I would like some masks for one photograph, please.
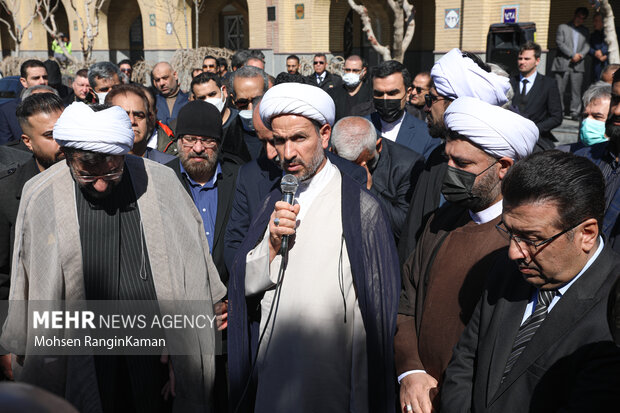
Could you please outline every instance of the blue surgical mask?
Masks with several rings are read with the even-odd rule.
[[[248,132],[253,132],[255,131],[254,126],[252,121],[253,111],[251,110],[243,110],[239,111],[239,116],[242,122],[243,128]]]
[[[580,130],[579,137],[581,141],[584,145],[589,146],[599,143],[607,141],[605,134],[605,122],[589,118],[585,118],[582,122]]]

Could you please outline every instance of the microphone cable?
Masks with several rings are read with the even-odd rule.
[[[240,408],[251,383],[256,366],[258,362],[258,358],[262,342],[269,325],[272,315],[274,320],[273,322],[275,328],[275,321],[277,313],[277,309],[279,306],[283,279],[288,258],[288,250],[285,255],[282,256],[282,258],[278,274],[277,282],[275,288],[274,298],[265,323],[265,326],[259,337],[257,347],[249,376],[246,382],[246,384],[234,411],[235,413],[239,412],[239,408]],[[260,330],[260,323],[259,328]],[[273,327],[272,332],[273,334]]]

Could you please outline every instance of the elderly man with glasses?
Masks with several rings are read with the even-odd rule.
[[[307,78],[308,84],[314,85],[319,87],[326,91],[334,88],[338,88],[342,86],[342,79],[339,75],[331,73],[327,70],[327,58],[325,54],[321,53],[317,53],[314,57],[313,62],[314,73],[310,74]]]
[[[16,372],[16,380],[34,384],[66,398],[80,411],[118,411],[119,406],[138,412],[166,411],[172,402],[174,411],[211,411],[215,377],[215,329],[193,330],[191,334],[169,330],[165,332],[167,349],[173,349],[175,344],[187,342],[183,355],[170,351],[171,356],[151,355],[122,355],[113,347],[103,354],[88,349],[84,356],[61,355],[55,350],[53,357],[36,351],[32,342],[37,331],[26,327],[25,314],[18,304],[24,300],[50,302],[63,300],[68,305],[86,300],[89,307],[92,301],[156,301],[160,307],[166,302],[186,303],[190,300],[201,300],[204,314],[215,319],[214,305],[226,292],[211,258],[200,215],[170,168],[129,154],[134,144],[134,132],[128,115],[122,107],[90,106],[77,102],[69,106],[54,125],[53,136],[65,154],[66,162],[59,162],[28,181],[24,187],[16,223],[9,312],[0,342],[14,354],[22,355],[18,361],[23,367]],[[71,336],[74,332],[66,328],[58,333],[63,337]]]
[[[535,154],[517,163],[506,175],[502,183],[503,205],[502,220],[497,226],[498,232],[510,246],[489,274],[480,300],[467,327],[455,347],[453,357],[446,371],[441,398],[441,411],[507,412],[608,411],[617,409],[620,404],[620,356],[607,323],[607,300],[611,289],[618,276],[620,259],[600,234],[605,206],[605,182],[601,173],[590,160],[558,151],[547,151]]]
[[[238,116],[232,121],[233,123],[229,126],[223,141],[222,151],[233,155],[239,158],[244,163],[257,159],[264,151],[262,143],[256,133],[256,129],[253,123],[253,111],[258,102],[269,87],[269,81],[267,75],[262,69],[252,66],[244,66],[239,69],[231,73],[229,85],[232,85],[231,96],[232,103],[238,112]]]
[[[400,386],[400,399],[402,410],[420,413],[431,413],[433,406],[437,408],[444,371],[452,355],[452,350],[473,312],[481,293],[487,274],[499,257],[506,254],[507,241],[495,228],[502,213],[501,182],[514,162],[530,154],[538,138],[538,129],[534,123],[510,111],[470,97],[455,99],[447,109],[444,118],[447,131],[445,149],[447,168],[441,190],[448,203],[432,215],[413,254],[405,261],[395,344],[395,362]]]

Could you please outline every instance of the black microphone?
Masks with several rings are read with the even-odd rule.
[[[298,179],[294,175],[286,174],[281,180],[282,201],[286,202],[293,205],[295,193],[296,193],[299,183]],[[288,250],[289,235],[283,235],[281,244],[280,253],[283,256],[285,256]]]

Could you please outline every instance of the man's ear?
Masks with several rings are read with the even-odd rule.
[[[33,151],[32,144],[31,140],[29,136],[25,134],[23,134],[22,133],[21,138],[23,142],[28,148],[31,152]]]
[[[579,233],[580,248],[586,253],[588,253],[597,246],[597,241],[599,233],[598,222],[595,218],[590,218],[579,225],[580,232]]]
[[[221,89],[223,94],[226,100],[228,97],[228,93],[226,85],[222,85]]]
[[[321,142],[321,146],[326,150],[329,144],[329,140],[331,135],[331,126],[327,123],[326,122],[319,130],[319,138]]]
[[[406,102],[409,101],[410,97],[412,93],[413,89],[410,85],[408,88],[407,86],[405,97]]]
[[[28,87],[27,83],[26,78],[20,77],[19,79],[21,84],[23,87],[24,88],[28,88]]]
[[[378,153],[380,153],[382,149],[382,137],[379,137],[376,142],[376,149]]]
[[[510,168],[514,165],[514,160],[511,158],[507,157],[503,157],[497,160],[497,161],[500,165],[499,175],[500,179],[503,179]]]

